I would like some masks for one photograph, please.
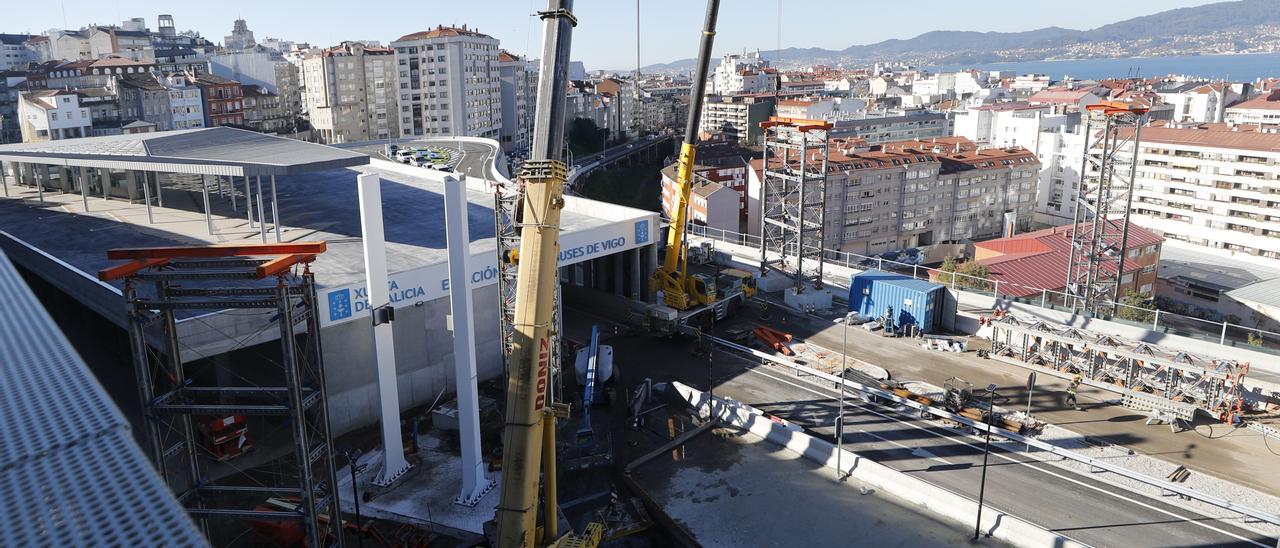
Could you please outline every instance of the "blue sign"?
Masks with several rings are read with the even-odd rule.
[[[649,233],[649,220],[642,220],[635,223],[635,234],[633,242],[637,245],[648,243]]]
[[[332,291],[328,295],[330,321],[334,321],[350,317],[353,312],[350,292],[349,288]]]

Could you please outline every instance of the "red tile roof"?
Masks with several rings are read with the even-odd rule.
[[[1168,127],[1162,123],[1154,123],[1142,129],[1141,138],[1144,143],[1148,142],[1269,152],[1280,152],[1280,133],[1271,133],[1259,132],[1256,126],[1245,124],[1238,125],[1233,128],[1225,123],[1216,123],[1200,124],[1188,127]],[[1132,132],[1132,128],[1122,128],[1121,135],[1128,137]]]
[[[1078,102],[1092,91],[1089,89],[1079,89],[1071,90],[1059,88],[1049,88],[1033,94],[1028,100],[1031,104],[1044,103],[1068,103],[1073,104]]]
[[[1009,237],[975,243],[977,247],[1005,254],[977,261],[989,268],[992,277],[1001,282],[1001,293],[1016,297],[1037,295],[1044,289],[1059,289],[1065,286],[1069,260],[1072,226],[1062,226]],[[1161,244],[1162,238],[1149,230],[1130,224],[1128,246],[1132,249]],[[1125,273],[1140,270],[1143,266],[1135,262],[1126,262]],[[1113,277],[1115,273],[1112,263],[1104,263],[1104,275]],[[1090,230],[1090,225],[1082,223],[1077,227],[1081,230]]]
[[[410,34],[400,37],[396,42],[446,37],[469,36],[491,38],[490,36],[477,32],[476,29],[467,29],[465,25],[462,27],[450,27],[438,26],[437,28]]]
[[[1276,90],[1260,96],[1231,106],[1229,109],[1251,109],[1274,110],[1280,110],[1280,90]]]

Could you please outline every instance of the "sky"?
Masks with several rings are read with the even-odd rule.
[[[143,17],[154,31],[158,13],[173,14],[178,30],[195,30],[213,42],[221,42],[238,16],[244,18],[258,39],[272,37],[330,47],[344,40],[380,40],[384,45],[403,35],[439,25],[467,25],[499,39],[504,49],[537,58],[542,29],[533,12],[546,8],[546,0],[431,0],[402,3],[341,0],[247,1],[63,0],[48,2],[7,2],[0,23],[0,33],[38,33],[51,28],[78,28],[90,24],[117,24],[126,18]],[[1020,31],[1050,26],[1085,29],[1168,9],[1206,4],[1213,0],[1076,0],[1047,10],[1041,0],[990,0],[981,3],[934,0],[916,0],[901,3],[878,0],[722,0],[715,49],[716,55],[747,49],[775,50],[781,26],[781,47],[817,47],[836,49],[894,38],[905,39],[933,30]],[[580,23],[573,35],[573,59],[584,62],[588,70],[634,68],[636,64],[636,2],[632,0],[577,0],[574,11]],[[695,56],[706,3],[695,0],[640,0],[641,65],[667,62]]]

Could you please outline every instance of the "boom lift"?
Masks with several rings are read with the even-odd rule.
[[[691,100],[685,133],[678,160],[676,200],[672,208],[664,260],[663,264],[655,272],[651,281],[653,290],[662,290],[665,304],[679,311],[685,311],[700,305],[714,305],[717,299],[716,284],[712,277],[698,274],[689,275],[686,248],[686,228],[696,150],[696,143],[704,97],[706,80],[714,38],[720,0],[709,0],[700,45],[697,71],[692,85]]]

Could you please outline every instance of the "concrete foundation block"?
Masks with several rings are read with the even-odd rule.
[[[802,293],[797,293],[793,287],[784,291],[784,302],[787,306],[798,309],[807,311],[824,310],[832,307],[833,297],[832,293],[828,290],[821,290],[809,289]]]

